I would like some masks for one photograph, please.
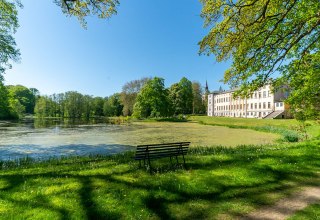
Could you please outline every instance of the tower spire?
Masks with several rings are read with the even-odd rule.
[[[206,80],[205,93],[208,93],[206,94],[210,93],[209,90],[207,80]]]

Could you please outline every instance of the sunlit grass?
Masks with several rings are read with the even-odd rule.
[[[310,205],[306,208],[302,210],[297,212],[294,216],[291,217],[287,220],[305,220],[316,219],[320,219],[320,204],[312,204],[314,205]]]
[[[298,141],[298,139],[303,139],[304,135],[302,129],[302,123],[294,119],[273,119],[275,120],[267,119],[240,118],[217,117],[199,116],[192,116],[188,119],[196,121],[202,124],[220,126],[225,126],[231,128],[239,128],[250,129],[267,132],[277,133],[282,135],[285,141],[294,142]],[[320,137],[320,124],[315,121],[307,121],[304,125],[309,138],[313,138]]]
[[[244,146],[236,148],[214,147],[200,148],[190,148],[190,154],[186,156],[187,164],[186,170],[171,165],[168,159],[151,162],[154,171],[151,175],[145,168],[139,169],[138,163],[133,160],[131,152],[110,157],[102,156],[75,157],[34,163],[31,159],[20,162],[3,162],[0,177],[0,219],[9,219],[122,219],[199,219],[208,218],[233,219],[252,211],[264,205],[269,205],[305,186],[316,184],[320,181],[316,173],[320,171],[320,140],[294,144],[282,144],[262,146]]]

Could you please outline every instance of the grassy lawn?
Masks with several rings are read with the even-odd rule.
[[[162,160],[152,163],[156,171],[152,176],[145,169],[138,169],[138,164],[131,159],[132,153],[110,157],[69,158],[38,163],[26,160],[18,164],[2,162],[0,177],[0,219],[7,219],[114,219],[215,219],[231,219],[245,214],[264,205],[270,204],[302,187],[319,183],[317,172],[320,172],[320,139],[308,142],[260,147],[250,146],[235,148],[191,148],[190,153],[187,157],[187,169],[171,169],[168,160]]]
[[[199,116],[192,116],[188,119],[195,121],[208,125],[222,126],[226,126],[232,128],[238,128],[251,129],[269,132],[282,134],[284,136],[295,136],[299,133],[301,133],[301,127],[302,123],[294,119],[276,119],[272,120],[267,119],[263,120],[262,119],[240,118],[217,117]],[[311,138],[320,137],[320,124],[314,121],[308,121],[305,123],[306,127],[306,131],[310,139]]]

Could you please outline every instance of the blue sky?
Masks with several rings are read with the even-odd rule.
[[[229,67],[229,63],[217,63],[213,56],[198,56],[198,43],[210,30],[203,28],[203,21],[200,16],[201,6],[198,0],[122,0],[118,10],[118,14],[107,20],[102,20],[92,16],[87,18],[88,26],[87,30],[83,29],[76,18],[67,17],[61,13],[61,9],[50,0],[23,0],[24,7],[19,14],[20,27],[15,35],[17,44],[21,51],[21,62],[14,64],[12,69],[5,74],[6,84],[19,84],[39,89],[42,94],[50,94],[69,91],[78,91],[82,93],[97,96],[107,96],[120,91],[123,85],[128,81],[145,77],[156,76],[163,77],[167,86],[179,81],[183,76],[192,81],[199,81],[203,86],[207,80],[211,90],[218,89],[221,84],[219,80],[223,77],[223,72]]]

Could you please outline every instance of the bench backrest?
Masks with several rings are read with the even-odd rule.
[[[143,145],[139,145],[137,146],[135,158],[136,160],[149,159],[174,156],[183,155],[187,154],[187,151],[190,144],[190,142],[179,142],[175,143],[155,144]]]

